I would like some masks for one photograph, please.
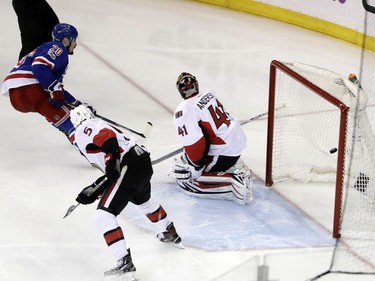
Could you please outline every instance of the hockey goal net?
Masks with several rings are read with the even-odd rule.
[[[373,203],[362,203],[362,198],[374,197],[369,189],[371,178],[374,173],[375,159],[374,155],[375,138],[366,114],[367,97],[358,83],[353,79],[349,79],[331,71],[317,67],[296,62],[286,62],[272,61],[270,68],[269,110],[267,141],[266,185],[270,186],[279,181],[291,180],[302,182],[335,182],[335,194],[333,230],[333,237],[338,238],[345,230],[352,234],[350,227],[344,228],[342,220],[344,212],[344,200],[348,200],[349,192],[352,205],[351,209]],[[349,212],[345,221],[348,225],[359,218],[357,210]],[[374,231],[366,228],[364,231]]]

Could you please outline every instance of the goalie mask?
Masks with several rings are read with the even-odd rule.
[[[196,77],[191,74],[186,72],[182,72],[179,76],[176,83],[176,86],[183,99],[186,99],[198,93],[199,91],[198,81],[197,81]]]
[[[77,107],[71,110],[70,113],[70,118],[73,125],[76,128],[86,120],[95,118],[95,116],[89,108],[82,104]]]

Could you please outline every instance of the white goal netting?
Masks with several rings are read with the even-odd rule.
[[[371,121],[368,114],[368,97],[354,76],[343,76],[328,70],[317,67],[296,62],[278,62],[282,67],[277,67],[274,79],[274,104],[269,108],[274,108],[273,129],[273,135],[267,146],[272,145],[267,161],[273,165],[267,165],[267,172],[274,182],[282,181],[317,182],[340,182],[336,187],[336,193],[340,196],[336,199],[335,206],[336,217],[333,229],[337,229],[336,235],[341,237],[335,251],[335,257],[332,262],[331,271],[355,273],[375,273],[375,138]],[[338,167],[343,170],[338,173]]]
[[[339,142],[340,120],[340,109],[296,79],[278,70],[276,75],[275,112],[273,147],[273,170],[272,177],[274,182],[288,180],[294,180],[307,182],[312,181],[323,181],[334,182],[336,178],[337,160]],[[368,121],[366,112],[367,98],[362,89],[345,77],[324,69],[299,63],[283,63],[288,67],[350,108],[347,123],[345,155],[346,157],[356,149],[354,156],[363,160],[363,157],[369,156],[368,151],[369,143],[375,139]],[[360,171],[372,169],[371,164],[366,167],[357,167]],[[345,168],[345,175],[348,176],[348,164]]]

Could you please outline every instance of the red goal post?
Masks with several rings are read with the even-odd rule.
[[[349,119],[349,107],[347,101],[345,104],[345,91],[341,89],[347,87],[347,79],[324,69],[299,63],[288,63],[275,60],[270,64],[269,96],[266,171],[266,186],[272,186],[274,181],[283,180],[290,177],[302,181],[314,181],[315,178],[333,176],[335,183],[335,194],[333,232],[333,237],[339,238],[339,227],[342,208],[342,201],[345,176],[345,161]],[[310,176],[313,170],[315,175]]]

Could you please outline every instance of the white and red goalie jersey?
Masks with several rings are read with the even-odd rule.
[[[93,119],[88,119],[76,128],[75,137],[75,142],[80,150],[91,164],[96,167],[100,169],[104,173],[106,169],[106,164],[108,155],[101,149],[104,143],[105,143],[110,139],[116,137],[119,146],[120,158],[120,162],[123,156],[135,145],[135,141],[133,137],[128,137],[123,134],[117,129],[109,125],[105,122],[97,118]]]
[[[209,90],[205,90],[196,95],[182,101],[174,113],[174,124],[181,142],[188,157],[191,162],[198,167],[205,166],[205,159],[209,156],[213,157],[222,155],[225,156],[239,156],[244,150],[246,146],[246,136],[238,121],[230,115],[216,97],[213,91]],[[214,164],[205,167],[205,171],[209,171]]]

